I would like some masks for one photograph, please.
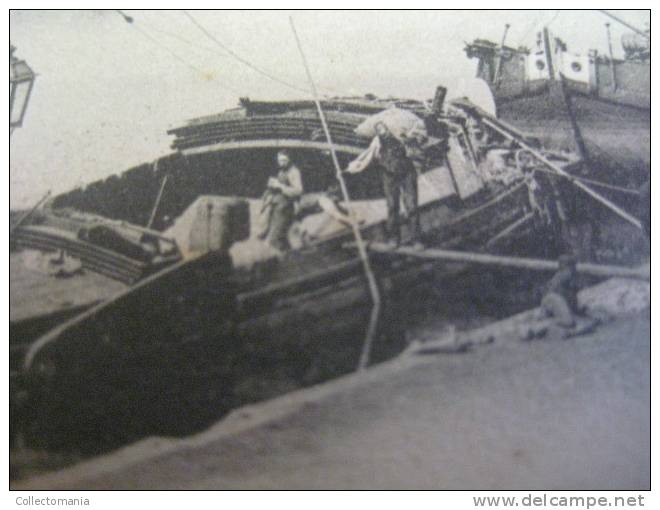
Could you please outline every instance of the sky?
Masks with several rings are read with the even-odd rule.
[[[123,11],[135,21],[129,25],[117,11],[10,11],[10,41],[17,47],[16,56],[25,59],[38,75],[23,126],[15,131],[10,140],[10,208],[26,208],[38,201],[49,189],[57,194],[168,154],[172,138],[165,131],[195,117],[215,113],[237,105],[240,96],[255,99],[295,99],[310,96],[263,75],[231,55],[227,49],[251,65],[299,89],[308,90],[305,72],[290,28],[289,15],[293,18],[317,86],[325,95],[375,95],[424,99],[432,97],[436,86],[442,84],[455,93],[475,75],[476,61],[465,58],[464,43],[480,37],[500,42],[506,22],[510,24],[506,44],[534,46],[536,32],[546,25],[577,54],[593,49],[607,53],[606,22],[611,21],[598,11],[350,11],[300,12],[194,11],[190,15],[221,44],[208,38],[183,11]],[[650,22],[648,11],[612,11],[640,29]],[[614,22],[611,26],[615,56],[622,56],[620,37],[629,30]]]

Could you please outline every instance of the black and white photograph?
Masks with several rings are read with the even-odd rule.
[[[643,506],[651,481],[651,10],[550,10],[9,10],[9,489],[32,497],[75,498],[57,506],[90,506],[76,491],[463,490],[465,508],[564,506],[555,491],[604,491],[593,508]],[[516,491],[509,501],[481,498],[478,491]],[[10,499],[18,506],[52,505],[22,497]],[[529,504],[534,491],[545,491],[542,505]]]

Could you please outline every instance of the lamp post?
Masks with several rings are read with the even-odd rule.
[[[21,60],[14,56],[15,47],[10,44],[10,135],[14,129],[22,125],[34,83],[35,78],[35,74],[25,61]]]

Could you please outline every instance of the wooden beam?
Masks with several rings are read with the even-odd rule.
[[[559,266],[557,261],[549,260],[506,256],[431,248],[420,250],[409,247],[402,246],[394,248],[382,243],[370,243],[367,248],[371,251],[384,254],[401,255],[424,259],[436,260],[516,268],[540,271],[556,271]],[[605,265],[586,263],[577,263],[577,271],[580,273],[604,277],[622,277],[650,281],[650,271],[619,266]]]
[[[256,149],[262,148],[269,149],[289,148],[294,149],[298,148],[303,149],[325,150],[330,151],[330,144],[323,142],[289,139],[266,139],[262,140],[254,140],[223,142],[207,146],[191,148],[182,150],[181,153],[185,155],[192,155],[233,150]],[[357,155],[361,154],[364,149],[359,147],[334,144],[334,149],[338,152]]]
[[[151,229],[153,222],[155,219],[157,210],[161,200],[164,189],[168,179],[168,175],[166,174],[161,181],[161,185],[158,192],[150,217],[146,226],[146,228]],[[156,172],[157,166],[157,160],[154,164],[154,173]]]

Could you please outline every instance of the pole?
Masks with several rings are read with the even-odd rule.
[[[151,228],[160,202],[162,197],[163,192],[168,179],[167,173],[163,178],[151,213],[150,217],[146,226],[147,228]],[[156,173],[158,168],[158,159],[154,163],[154,173]]]
[[[371,251],[387,254],[397,254],[426,259],[508,267],[540,271],[556,271],[559,266],[558,261],[530,258],[514,257],[440,249],[425,249],[421,251],[406,247],[400,247],[393,249],[382,243],[370,243],[368,247]],[[578,263],[576,268],[579,273],[602,277],[617,277],[628,278],[650,281],[650,272],[644,270],[617,266],[586,263]]]
[[[506,39],[507,34],[511,24],[505,24],[505,28],[501,42],[499,54],[499,57],[495,71],[493,81],[497,90],[499,88],[500,78],[500,73],[504,50],[504,46]]]
[[[624,21],[606,10],[598,10],[602,13],[638,34],[643,36],[650,41],[650,35],[643,31]]]
[[[559,73],[561,90],[564,102],[571,126],[578,154],[581,160],[588,163],[589,156],[587,151],[585,142],[578,124],[573,106],[572,99],[569,93],[565,78],[563,73]]]
[[[363,347],[358,366],[358,370],[364,370],[369,362],[371,347],[373,343],[380,314],[381,302],[380,292],[371,265],[365,244],[358,225],[353,216],[349,215],[351,226],[367,280],[372,301],[372,309]],[[329,145],[332,159],[343,196],[348,205],[350,198],[348,191],[337,156],[325,115],[320,102],[315,84],[313,79],[292,17],[289,17],[291,27],[302,61],[325,135]]]
[[[15,231],[15,230],[19,228],[25,221],[31,217],[34,212],[50,197],[51,191],[49,190],[31,209],[22,215],[10,229],[10,238]]]
[[[210,201],[206,204],[207,214],[207,225],[206,223],[207,229],[206,235],[207,245],[207,252],[211,252],[211,227],[212,215],[213,205]]]
[[[550,81],[555,79],[555,73],[551,46],[549,32],[547,27],[544,27],[543,32],[543,36],[544,52],[546,56],[546,60],[547,64]]]
[[[617,90],[617,83],[614,58],[612,45],[610,27],[610,23],[605,23],[607,36],[608,46],[610,61],[610,66],[612,86],[613,90]]]

